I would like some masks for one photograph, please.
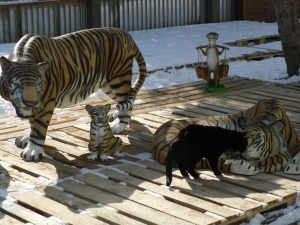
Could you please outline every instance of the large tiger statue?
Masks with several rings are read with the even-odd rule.
[[[232,115],[220,116],[210,116],[206,118],[191,118],[183,120],[170,120],[159,127],[153,135],[152,144],[152,158],[162,164],[166,164],[166,159],[170,143],[179,131],[183,128],[191,124],[200,124],[208,126],[216,126],[231,130],[242,131],[247,131],[247,136],[248,143],[246,151],[241,154],[227,152],[219,157],[218,169],[229,172],[247,175],[253,175],[259,172],[272,172],[284,170],[285,173],[294,174],[300,174],[300,139],[293,127],[286,113],[284,106],[280,101],[273,99],[266,99],[260,101],[250,108],[244,111]],[[206,160],[202,160],[197,166],[199,168],[207,168],[209,165]],[[210,141],[218,141],[212,137]]]
[[[133,104],[137,93],[145,81],[146,75],[146,64],[140,51],[130,34],[118,28],[96,28],[75,32],[52,38],[31,34],[23,36],[15,46],[8,58],[2,56],[0,62],[2,69],[0,80],[0,94],[6,100],[12,102],[17,114],[21,118],[28,118],[31,128],[29,136],[18,136],[15,142],[18,147],[26,148],[22,151],[21,156],[24,160],[31,161],[39,160],[43,155],[46,133],[55,107],[63,107],[80,102],[87,98],[93,93],[100,89],[117,103],[116,107],[117,111],[110,114],[109,119],[111,128],[115,134],[124,130],[131,118]],[[134,57],[139,67],[139,74],[135,84],[131,87],[133,63]]]

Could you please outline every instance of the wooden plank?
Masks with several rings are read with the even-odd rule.
[[[13,202],[7,201],[9,200],[4,200],[0,206],[1,210],[2,210],[7,213],[28,222],[32,224],[43,225],[59,225],[56,222],[39,214],[28,209]],[[17,220],[13,220],[12,224],[7,221],[1,216],[1,212],[0,211],[0,216],[1,224],[5,225],[10,224],[16,225],[19,224],[23,224],[23,223]]]
[[[74,195],[74,196],[82,198],[96,204],[100,203],[116,209],[121,213],[142,222],[149,224],[191,224],[189,222],[175,218],[159,211],[131,201],[121,197],[103,191],[97,188],[92,187],[75,181],[67,180],[57,184],[60,187],[64,188],[65,192],[67,192]]]
[[[51,179],[65,178],[69,176],[73,176],[74,174],[78,174],[79,169],[74,167],[62,164],[50,158],[43,157],[41,161],[35,163],[27,162],[20,158],[20,153],[21,149],[18,148],[13,144],[6,142],[0,142],[0,149],[3,151],[0,151],[0,156],[1,160],[11,164],[16,168],[20,169],[21,171],[25,171],[35,176],[42,176]]]
[[[199,176],[202,178],[196,181],[203,183],[202,184],[216,190],[222,191],[230,194],[238,196],[242,198],[247,198],[252,199],[259,202],[264,206],[266,206],[266,204],[271,204],[277,202],[279,199],[279,197],[271,196],[264,194],[260,191],[261,192],[254,191],[250,189],[246,186],[242,186],[240,185],[238,186],[234,184],[223,182],[223,180],[218,177],[217,179],[214,175],[210,176],[203,176],[203,174],[206,174],[206,170],[197,170],[202,173],[204,173]],[[137,162],[148,167],[156,171],[163,173],[165,172],[165,165],[159,164],[156,163],[148,160],[144,160]],[[173,175],[174,175],[179,178],[182,178],[182,176],[179,171],[180,170],[174,169],[173,170]]]
[[[266,182],[261,180],[260,182],[256,182],[258,181],[249,176],[248,177],[241,175],[237,175],[224,172],[222,176],[218,179],[237,185],[240,185],[261,193],[261,192],[265,192],[273,195],[278,196],[284,199],[291,198],[296,198],[297,194],[297,191],[289,189],[284,188],[277,184],[271,183]],[[212,175],[212,171],[202,171],[200,172],[208,175]]]
[[[81,215],[75,210],[69,207],[63,205],[43,196],[32,191],[27,191],[29,192],[17,193],[11,193],[10,195],[14,198],[16,199],[23,204],[27,205],[37,210],[56,217],[71,224],[78,225],[86,224],[95,225],[99,224],[100,225],[107,224],[97,219],[87,216]]]
[[[1,224],[6,225],[23,225],[26,224],[10,216],[5,214],[0,211],[0,216]]]
[[[39,186],[41,187],[37,187],[37,190],[42,192],[46,195],[45,196],[50,198],[55,201],[71,207],[78,211],[78,210],[82,210],[93,213],[95,215],[100,218],[105,222],[109,224],[125,224],[140,225],[145,223],[140,222],[129,217],[123,215],[111,209],[106,208],[79,198],[69,194],[50,186]]]
[[[181,192],[192,195],[211,202],[222,205],[226,205],[232,208],[234,208],[244,212],[250,212],[251,210],[255,210],[261,208],[261,205],[248,201],[236,196],[218,191],[213,190],[210,188],[204,186],[199,183],[198,185],[193,183],[189,183],[188,181],[179,179],[175,177],[172,182],[172,187],[180,190]],[[165,184],[166,180],[165,175],[152,171],[146,169],[135,165],[123,165],[117,166],[117,168],[131,174],[131,175],[159,184]]]
[[[89,138],[87,141],[83,141],[82,139],[75,138],[71,136],[64,132],[54,131],[48,131],[47,135],[49,136],[54,140],[56,140],[69,145],[85,147],[87,148]],[[88,134],[87,135],[88,137]]]
[[[233,218],[238,218],[238,220],[242,220],[246,218],[246,215],[242,215],[235,211],[207,201],[188,195],[179,192],[175,192],[163,186],[154,184],[150,182],[133,177],[127,174],[118,172],[114,170],[108,169],[104,169],[100,171],[100,172],[116,182],[122,182],[129,186],[132,186],[136,188],[141,189],[145,191],[148,190],[155,193],[159,194],[163,196],[167,199],[187,207],[189,207],[204,213],[208,211],[215,214],[226,218],[231,220],[229,221],[234,221]]]
[[[100,189],[127,199],[132,201],[163,212],[177,218],[188,221],[195,224],[212,224],[216,223],[221,222],[220,219],[215,218],[195,210],[187,208],[179,204],[174,203],[158,197],[154,197],[154,196],[131,187],[117,183],[108,179],[104,179],[99,176],[92,174],[77,175],[75,178],[87,184]]]

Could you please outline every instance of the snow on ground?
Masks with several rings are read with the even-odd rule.
[[[229,42],[234,42],[238,39],[243,39],[269,35],[278,34],[278,30],[277,23],[264,23],[245,21],[233,21],[220,23],[183,26],[130,32],[140,49],[146,61],[148,71],[157,71],[149,74],[141,90],[153,89],[200,80],[197,77],[194,69],[184,67],[176,71],[175,66],[185,65],[186,64],[198,62],[198,54],[194,47],[201,45],[207,45],[206,33],[215,32],[219,33],[218,45],[224,45]],[[271,82],[287,83],[300,81],[300,76],[294,76],[288,79],[285,61],[281,56],[260,61],[242,61],[230,62],[229,77],[239,76]],[[252,225],[267,224],[262,220],[273,221],[269,224],[276,225],[292,224],[296,221],[300,221],[299,213],[300,200],[294,205],[287,208],[263,215],[257,214],[247,225]],[[275,41],[270,43],[259,45],[253,45],[251,44],[246,47],[235,47],[229,46],[230,50],[226,52],[226,57],[235,57],[252,53],[256,51],[281,50],[281,41]],[[14,112],[12,105],[0,97],[0,115],[3,114]],[[15,43],[0,44],[0,56],[8,56]],[[100,97],[104,95],[101,91],[99,91],[90,97]],[[134,65],[134,72],[139,71],[136,62]],[[206,61],[206,59],[203,55],[201,60]],[[225,55],[224,54],[220,56],[221,60]],[[136,79],[136,75],[134,75],[134,80]]]

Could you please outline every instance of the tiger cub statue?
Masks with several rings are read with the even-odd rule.
[[[100,154],[99,158],[103,161],[108,161],[109,159],[108,155],[113,155],[114,157],[119,159],[124,157],[124,154],[121,153],[122,147],[122,141],[120,137],[116,137],[112,132],[108,122],[108,112],[110,111],[111,105],[107,103],[105,106],[97,105],[96,106],[86,105],[85,109],[89,114],[91,118],[90,129],[90,139],[88,148],[92,154],[86,158],[89,160],[96,160]]]
[[[94,28],[75,32],[52,38],[39,35],[29,34],[22,37],[13,49],[8,58],[0,57],[0,63],[2,70],[0,78],[0,94],[6,100],[12,102],[19,117],[28,119],[31,127],[29,136],[19,135],[15,140],[16,145],[24,149],[21,153],[21,157],[27,161],[35,161],[41,159],[44,151],[44,144],[49,124],[55,108],[59,108],[81,102],[99,89],[116,102],[116,111],[109,114],[109,120],[112,131],[116,133],[123,131],[130,121],[136,95],[146,79],[146,64],[138,47],[129,33],[117,28]],[[134,58],[139,68],[139,74],[133,86],[131,85],[133,64]]]

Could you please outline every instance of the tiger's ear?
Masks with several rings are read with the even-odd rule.
[[[10,59],[9,61],[6,57],[2,56],[1,55],[0,62],[2,70],[3,71],[9,69],[9,68],[11,65]]]
[[[107,113],[110,111],[111,107],[111,105],[110,104],[106,104],[104,107]]]
[[[270,124],[278,133],[282,133],[282,132],[285,127],[285,122],[283,120],[279,120],[277,121],[276,121]]]
[[[238,125],[243,129],[241,130],[245,130],[246,126],[249,124],[250,120],[249,120],[244,117],[239,117],[238,120]]]
[[[94,107],[90,105],[86,105],[85,107],[86,111],[90,114],[93,110]]]
[[[44,74],[45,74],[47,70],[48,70],[50,66],[49,63],[46,62],[42,62],[38,64],[38,66]]]

